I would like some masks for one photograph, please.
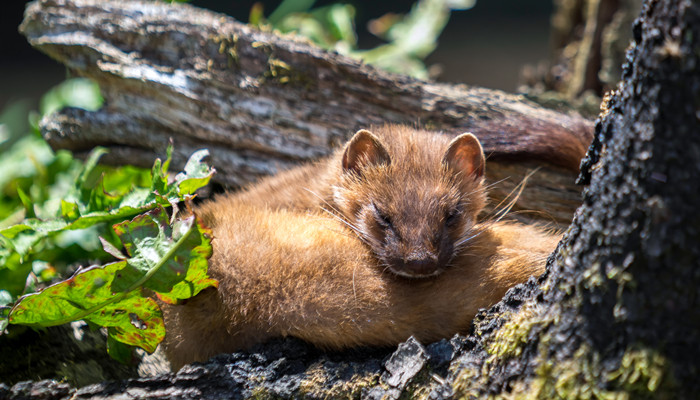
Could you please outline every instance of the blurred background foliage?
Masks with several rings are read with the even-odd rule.
[[[60,212],[61,202],[74,187],[82,164],[67,151],[54,152],[39,134],[38,122],[41,116],[69,105],[94,110],[99,108],[103,101],[97,86],[87,79],[72,79],[56,86],[42,97],[39,112],[30,110],[26,100],[9,104],[0,114],[0,165],[0,229],[19,223],[25,218],[37,217],[43,219],[54,217]],[[99,251],[100,245],[94,228],[66,232],[56,235],[50,245],[42,244],[32,259],[23,259],[14,252],[12,244],[0,235],[0,306],[10,303],[18,296],[26,292],[32,292],[38,282],[51,282],[59,272],[66,272],[74,261],[98,258],[104,253]]]
[[[386,42],[368,50],[359,50],[355,25],[356,7],[351,4],[338,3],[314,8],[315,0],[285,0],[272,12],[268,18],[264,18],[262,2],[252,6],[249,19],[250,23],[263,28],[272,28],[285,33],[294,32],[311,40],[326,49],[357,58],[383,69],[424,79],[429,78],[429,72],[423,60],[436,49],[438,38],[445,27],[453,10],[465,10],[474,7],[476,0],[421,0],[413,4],[409,12],[405,14],[390,12],[368,22],[368,30],[378,38]]]
[[[422,0],[415,2],[376,2],[360,1],[340,3],[309,0],[285,0],[281,2],[238,2],[207,0],[193,0],[192,4],[224,12],[264,29],[293,32],[306,37],[327,49],[358,58],[387,70],[423,78],[441,77],[513,90],[521,63],[538,61],[546,55],[547,20],[551,5],[548,1],[533,1],[526,6],[516,1],[493,0],[476,4],[474,0]],[[2,15],[0,59],[0,201],[0,229],[19,223],[25,218],[51,218],[61,213],[61,202],[74,187],[83,163],[66,151],[53,152],[39,134],[38,124],[41,117],[65,106],[79,107],[91,110],[99,108],[103,101],[97,85],[85,79],[66,79],[63,68],[31,48],[16,31],[26,1],[10,3]],[[20,295],[34,290],[37,285],[49,283],[74,270],[79,263],[104,261],[106,255],[101,249],[97,236],[109,234],[97,226],[87,229],[62,232],[41,243],[30,258],[18,259],[7,239],[0,235],[0,306],[11,303]],[[487,49],[507,52],[508,47],[496,42],[504,39],[504,33],[493,31],[495,27],[508,25],[513,39],[521,42],[536,24],[540,32],[531,39],[541,49],[529,55],[530,59],[519,61],[515,54],[505,54],[511,69],[510,83],[504,83],[500,68],[486,66],[494,80],[474,81],[468,65],[481,65],[487,60],[498,63],[499,57],[493,53],[480,56],[476,49],[463,46],[470,43]],[[134,186],[149,187],[150,172],[131,167],[115,168],[99,166],[93,171],[92,184],[99,182],[109,192],[130,190]],[[478,16],[467,24],[463,19],[486,2],[485,10],[493,15],[489,22]],[[491,32],[477,34],[472,24],[479,26],[490,25]],[[446,28],[448,36],[440,39],[442,53],[430,56],[438,47],[438,39]],[[521,52],[528,47],[522,43],[510,43]],[[530,27],[518,32],[518,26]],[[513,13],[521,13],[513,20]],[[491,3],[497,3],[495,12]]]

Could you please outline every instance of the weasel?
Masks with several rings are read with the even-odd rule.
[[[210,275],[220,281],[218,290],[209,289],[179,306],[163,306],[166,325],[165,351],[174,368],[221,353],[239,350],[270,338],[291,335],[330,350],[363,345],[395,345],[412,335],[424,343],[467,331],[477,310],[497,302],[508,288],[544,271],[545,260],[558,242],[559,237],[525,225],[499,222],[477,222],[477,215],[486,201],[483,186],[484,158],[478,139],[467,133],[454,138],[399,126],[386,126],[372,133],[361,129],[340,151],[324,161],[281,174],[243,192],[221,197],[202,205],[198,211],[204,222],[214,230],[214,249],[210,264]]]
[[[306,166],[283,173],[243,192],[204,206],[203,209],[220,208],[228,201],[249,203],[274,209],[278,208],[315,211],[324,210],[339,218],[366,243],[382,265],[395,274],[407,277],[420,278],[436,275],[449,265],[455,254],[468,243],[469,236],[475,234],[476,215],[483,209],[485,202],[483,179],[485,161],[480,142],[470,133],[454,137],[398,125],[387,125],[372,131],[359,130],[343,149],[318,164]]]

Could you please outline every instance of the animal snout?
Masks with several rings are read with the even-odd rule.
[[[396,260],[392,269],[394,273],[401,276],[415,278],[432,276],[436,275],[441,271],[437,257],[430,254],[423,253],[421,254],[413,254],[402,259]]]

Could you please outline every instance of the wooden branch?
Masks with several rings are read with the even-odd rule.
[[[326,52],[296,37],[263,32],[216,13],[186,5],[145,1],[89,0],[40,0],[29,5],[20,29],[32,45],[67,66],[72,74],[91,78],[100,85],[106,105],[97,112],[68,109],[43,119],[42,132],[54,148],[70,149],[80,156],[99,144],[112,150],[107,162],[150,166],[156,155],[163,155],[169,139],[174,138],[176,152],[174,164],[180,166],[189,154],[198,148],[210,148],[212,162],[219,171],[215,179],[226,186],[241,186],[298,163],[326,155],[358,128],[390,122],[411,123],[454,134],[469,130],[479,137],[489,158],[488,176],[493,182],[509,175],[513,181],[500,189],[507,192],[529,172],[521,163],[527,160],[540,164],[544,161],[561,168],[546,166],[528,182],[529,191],[523,194],[537,210],[544,210],[561,224],[568,224],[579,201],[579,189],[572,185],[579,162],[592,138],[592,123],[576,114],[564,114],[543,108],[522,98],[498,91],[422,81],[384,72],[339,54]],[[552,182],[563,186],[552,192]]]

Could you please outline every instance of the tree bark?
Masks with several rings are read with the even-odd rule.
[[[623,81],[605,105],[596,129],[596,138],[582,166],[581,182],[588,185],[584,192],[584,202],[540,282],[521,289],[517,303],[526,299],[518,311],[485,314],[476,324],[477,350],[466,355],[463,364],[469,366],[453,375],[457,393],[477,397],[497,394],[528,398],[654,398],[693,399],[700,393],[698,358],[700,346],[700,282],[698,197],[700,193],[700,73],[697,67],[700,60],[700,3],[684,0],[645,1],[641,17],[634,24],[634,42],[623,69]],[[502,311],[515,302],[508,295],[500,306]]]
[[[547,212],[531,216],[566,227],[580,199],[580,189],[573,184],[578,165],[592,139],[593,123],[574,113],[565,114],[542,108],[524,98],[499,91],[422,81],[384,72],[356,60],[322,50],[295,36],[281,36],[249,27],[223,15],[185,5],[145,1],[43,0],[30,4],[20,29],[34,47],[66,65],[72,75],[89,77],[99,83],[106,105],[96,113],[70,108],[43,120],[40,128],[52,147],[71,150],[82,157],[96,145],[107,146],[111,153],[103,160],[118,164],[131,163],[149,168],[156,155],[163,155],[171,137],[175,143],[174,166],[180,166],[195,149],[209,148],[212,162],[219,172],[213,180],[230,187],[242,186],[296,164],[326,155],[358,129],[391,122],[417,124],[453,135],[469,130],[479,137],[489,158],[487,177],[493,182],[509,178],[492,193],[496,204],[516,186],[535,165],[542,169],[529,180],[519,208]]]
[[[620,86],[604,105],[593,144],[583,165],[580,181],[586,185],[583,203],[562,242],[550,260],[546,274],[512,289],[500,303],[476,317],[474,335],[435,343],[425,347],[410,339],[384,360],[385,352],[361,350],[347,354],[322,354],[294,340],[281,341],[243,353],[221,356],[207,363],[186,367],[179,374],[144,380],[103,384],[77,390],[39,382],[36,389],[63,393],[48,398],[84,397],[117,398],[122,393],[154,399],[169,390],[175,399],[229,393],[228,397],[322,398],[344,396],[372,398],[424,397],[431,398],[625,398],[694,399],[700,391],[699,369],[700,347],[700,261],[700,214],[697,200],[700,196],[700,69],[700,4],[687,0],[649,0],[644,3],[642,15],[634,25],[634,45],[630,50]],[[18,398],[29,390],[26,385],[10,389],[0,386],[0,397]],[[204,375],[214,379],[203,385],[197,384]]]

